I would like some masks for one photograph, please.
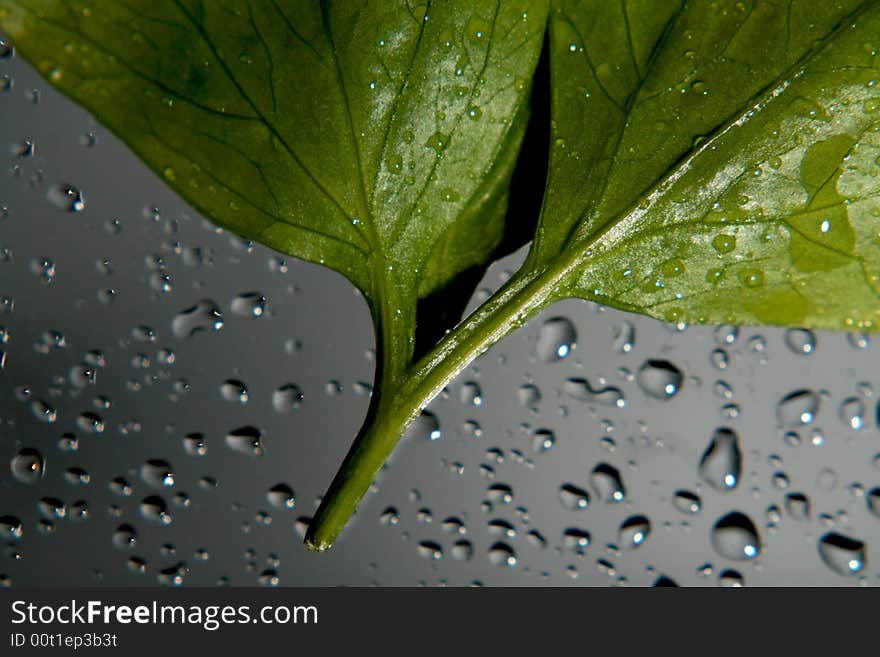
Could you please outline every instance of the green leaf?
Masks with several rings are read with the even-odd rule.
[[[347,275],[365,294],[375,317],[382,358],[368,418],[314,518],[306,541],[314,550],[330,547],[408,426],[434,396],[485,350],[554,301],[574,295],[671,321],[878,329],[880,313],[880,0],[811,1],[553,0],[551,7],[523,0],[412,3],[214,2],[180,1],[74,3],[45,0],[0,0],[0,24],[54,84],[92,110],[189,201],[220,224],[293,255],[323,263]],[[506,285],[454,328],[418,326],[423,335],[446,335],[414,363],[415,317],[448,317],[452,299],[490,259],[497,244],[522,232],[504,211],[513,166],[529,165],[534,149],[519,151],[529,109],[526,101],[545,28],[549,26],[550,96],[549,168],[542,207],[529,257]],[[448,305],[424,314],[418,300]]]
[[[822,328],[876,328],[880,317],[880,86],[880,2],[607,2],[557,1],[550,17],[554,126],[550,173],[541,222],[528,267],[563,266],[571,271],[556,296],[580,296],[667,320],[705,323],[794,324]]]
[[[446,286],[456,274],[474,265],[485,265],[504,233],[507,186],[526,124],[529,83],[545,29],[546,6],[530,1],[389,2],[239,1],[167,0],[133,1],[1,0],[0,21],[17,46],[55,86],[91,111],[192,205],[224,227],[283,252],[329,266],[347,276],[367,297],[382,332],[387,375],[400,375],[411,356],[417,299]]]

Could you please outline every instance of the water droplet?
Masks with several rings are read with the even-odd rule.
[[[264,452],[262,441],[263,435],[261,431],[253,426],[243,426],[228,433],[225,438],[225,442],[228,447],[234,451],[244,454],[257,457],[262,456]]]
[[[439,156],[448,146],[449,142],[449,135],[443,133],[439,131],[437,131],[430,136],[425,143],[425,147],[433,149]]]
[[[584,403],[594,403],[599,405],[615,407],[621,408],[625,406],[626,402],[622,392],[619,388],[611,386],[592,386],[588,380],[583,378],[569,378],[564,382],[563,387],[564,392],[571,398]]]
[[[126,550],[132,549],[137,544],[137,533],[133,526],[129,524],[122,524],[117,527],[112,536],[112,542],[115,547]]]
[[[823,535],[818,544],[818,548],[821,559],[828,567],[839,575],[850,576],[857,574],[866,566],[866,545],[860,540],[833,532]]]
[[[241,317],[257,319],[265,315],[266,310],[267,300],[260,292],[249,292],[238,295],[231,301],[231,309],[233,313]]]
[[[443,555],[443,549],[438,543],[431,541],[422,541],[418,546],[418,554],[422,557],[427,559],[436,561],[442,559]]]
[[[171,325],[172,333],[179,338],[189,337],[199,332],[216,332],[223,328],[223,319],[222,314],[216,304],[209,299],[203,299],[195,305],[180,312],[172,321]]]
[[[809,519],[811,511],[809,498],[804,493],[788,493],[785,498],[785,508],[787,513],[792,517],[801,521]]]
[[[736,236],[725,234],[720,234],[713,237],[712,244],[713,248],[720,254],[726,254],[732,252],[736,247]]]
[[[601,500],[607,503],[617,503],[622,502],[625,498],[625,488],[619,472],[616,468],[606,463],[601,463],[595,466],[591,474],[590,481],[592,487]]]
[[[633,549],[640,547],[647,539],[651,532],[651,524],[648,518],[643,515],[636,515],[629,518],[622,523],[619,529],[618,535],[618,539],[621,545]]]
[[[552,430],[545,428],[538,428],[532,434],[532,449],[536,452],[546,452],[553,448],[555,444],[555,435]]]
[[[789,428],[812,424],[819,409],[819,395],[813,391],[806,389],[799,389],[788,394],[777,404],[777,417],[781,426]]]
[[[677,510],[687,514],[696,514],[701,510],[702,504],[701,498],[696,494],[686,490],[677,490],[674,495],[673,500],[673,504]]]
[[[517,389],[517,397],[521,406],[532,407],[538,404],[541,399],[541,394],[540,390],[537,386],[530,384],[524,384]]]
[[[513,500],[513,489],[507,484],[500,483],[490,486],[487,492],[487,499],[494,504],[510,504]]]
[[[469,561],[473,558],[474,549],[473,544],[467,540],[460,540],[453,544],[450,552],[454,559],[461,561]]]
[[[866,495],[866,500],[868,509],[875,517],[880,517],[880,487],[874,487]]]
[[[38,509],[41,515],[51,520],[62,519],[67,517],[67,508],[63,501],[57,498],[51,497],[42,497],[38,504]]]
[[[734,511],[726,515],[715,523],[711,535],[712,544],[717,553],[726,558],[737,561],[752,559],[760,555],[761,545],[757,530],[753,523],[747,516],[740,512]]]
[[[577,332],[572,322],[564,317],[554,317],[545,321],[539,329],[536,350],[538,358],[546,362],[553,362],[566,358],[576,346]]]
[[[224,381],[220,388],[221,395],[223,399],[229,402],[236,402],[241,404],[245,404],[249,398],[247,387],[244,382],[236,379],[229,379]]]
[[[279,509],[292,509],[296,504],[296,498],[293,493],[293,489],[286,484],[275,484],[266,494],[266,498],[271,505]]]
[[[33,484],[40,480],[45,473],[45,462],[42,456],[37,450],[30,448],[23,448],[12,459],[10,463],[10,469],[13,476],[17,481],[27,484]]]
[[[505,543],[501,542],[495,542],[490,548],[488,552],[489,562],[496,566],[503,567],[514,567],[518,564],[516,555],[512,547]]]
[[[166,461],[159,459],[149,459],[141,466],[140,473],[141,479],[149,485],[158,488],[174,486],[174,474],[170,464]]]
[[[79,189],[71,185],[64,183],[51,186],[47,193],[47,199],[56,207],[67,212],[76,213],[85,209],[85,200],[83,195]]]
[[[816,347],[816,337],[814,333],[808,329],[798,328],[794,328],[786,331],[785,338],[785,342],[788,348],[794,353],[798,355],[808,355],[813,353]]]
[[[591,541],[591,535],[588,531],[581,529],[572,527],[564,530],[562,538],[563,547],[568,550],[572,551],[578,555],[583,555],[590,545]]]
[[[172,519],[171,515],[167,512],[167,505],[164,499],[156,495],[152,495],[143,499],[140,505],[140,513],[145,519],[165,525],[171,525]]]
[[[275,411],[281,413],[290,412],[300,407],[303,399],[303,395],[301,390],[296,384],[288,383],[281,386],[274,391],[272,397],[272,404]]]
[[[200,433],[189,433],[183,439],[183,446],[186,453],[192,456],[204,456],[207,452],[207,444],[204,435]]]
[[[635,327],[631,321],[623,320],[615,325],[613,335],[613,349],[619,353],[627,353],[631,352],[635,345],[636,333]]]
[[[714,433],[710,442],[702,456],[699,465],[699,473],[701,478],[713,488],[719,491],[724,492],[735,488],[740,481],[742,457],[737,433],[730,428],[719,428]]]
[[[584,510],[588,508],[590,503],[590,497],[587,491],[570,483],[566,483],[561,486],[559,490],[559,498],[564,508],[571,510]]]
[[[412,424],[406,433],[419,439],[434,441],[440,439],[442,435],[437,417],[432,413],[428,411],[422,411],[418,418]]]
[[[641,389],[649,396],[656,399],[667,400],[675,396],[680,390],[683,380],[683,374],[676,366],[666,360],[652,360],[645,361],[639,369],[637,375],[637,381]]]
[[[460,399],[463,404],[477,406],[481,406],[483,402],[482,392],[480,386],[475,382],[465,382],[460,389]]]
[[[8,515],[0,516],[0,539],[11,540],[19,540],[23,535],[23,525],[20,519],[14,516]]]
[[[864,425],[865,407],[864,401],[858,397],[850,397],[841,401],[838,414],[842,422],[848,427],[854,430],[860,430]]]

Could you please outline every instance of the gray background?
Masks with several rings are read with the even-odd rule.
[[[430,405],[442,427],[439,441],[415,434],[402,443],[352,525],[329,554],[313,555],[303,549],[295,520],[310,515],[356,431],[369,401],[360,383],[372,380],[372,333],[365,303],[348,283],[333,272],[272,253],[217,230],[180,201],[121,144],[76,106],[52,91],[17,55],[0,65],[0,141],[5,169],[0,184],[0,322],[9,335],[0,384],[0,515],[15,515],[24,526],[21,538],[3,537],[0,571],[3,584],[252,585],[276,580],[282,585],[468,585],[652,585],[662,574],[683,585],[875,584],[880,564],[880,519],[871,513],[868,491],[880,484],[875,382],[879,348],[842,334],[818,334],[814,351],[806,355],[788,347],[784,330],[668,326],[575,300],[559,304],[488,352]],[[700,458],[719,426],[738,432],[743,472],[733,491],[713,490],[697,472]],[[745,513],[757,527],[762,547],[756,559],[731,562],[712,545],[712,526],[732,509]],[[857,577],[842,577],[821,561],[817,544],[829,530],[863,541],[868,562]],[[667,359],[685,374],[680,392],[667,401],[650,397],[638,384],[636,372],[647,359]],[[577,330],[576,348],[559,362],[544,362],[535,355],[541,324],[555,316],[568,317]],[[777,412],[782,396],[805,387],[820,395],[819,412],[786,441]],[[171,331],[172,319],[204,298],[212,300],[223,315],[223,329],[178,339]],[[623,392],[623,406],[573,401],[562,388],[569,377],[586,377],[594,387],[613,386]],[[626,490],[622,503],[604,503],[589,476],[599,462],[618,468]],[[46,463],[43,479],[29,485],[16,479],[7,465],[22,448],[38,449]],[[248,424],[261,428],[265,453],[257,458],[233,451],[223,441],[229,431]],[[71,214],[53,205],[50,189],[63,182],[83,190],[85,209]],[[96,349],[105,357],[93,385],[73,386],[68,373]],[[175,485],[156,489],[140,475],[148,458],[169,461]],[[650,534],[636,550],[617,531],[628,517],[641,514],[650,520]],[[272,392],[287,382],[302,388],[301,407],[285,414],[272,409]],[[559,487],[567,482],[588,490],[593,501],[586,511],[567,510],[559,500]],[[165,498],[173,521],[167,527],[141,516],[140,501],[151,494]],[[267,298],[264,316],[249,319],[233,312],[233,298],[253,291]],[[41,532],[39,501],[48,496],[65,502],[68,518],[52,520],[54,532]],[[293,510],[272,507],[265,493],[281,481],[297,493]],[[812,502],[808,520],[787,512],[784,499],[790,492],[803,492]],[[703,509],[689,516],[672,504],[679,488],[699,494]],[[480,288],[495,289],[523,254],[493,266]],[[220,386],[229,378],[247,383],[247,403],[224,400]],[[578,555],[562,538],[572,526],[590,532],[591,545]],[[190,432],[204,433],[208,454],[197,458],[186,453],[181,439]],[[841,403],[855,396],[864,404],[863,427],[855,431]],[[114,530],[125,522],[135,527],[138,539],[128,550],[113,545]],[[106,424],[102,434],[91,434],[77,423],[83,412],[99,413]],[[501,540],[516,554],[516,565],[499,565],[489,549]],[[547,451],[534,451],[534,431],[551,429],[556,443]],[[533,383],[543,396],[532,408],[520,403],[518,389]],[[482,405],[463,402],[461,387],[474,381],[482,390]],[[68,431],[80,439],[76,453],[59,450],[58,439]],[[108,484],[116,476],[129,480],[133,494],[120,497]],[[34,410],[41,401],[55,410],[55,422],[44,422]],[[619,331],[634,329],[633,349],[621,353]],[[63,346],[45,348],[47,330],[63,334]],[[512,488],[511,502],[488,489],[498,483]],[[51,283],[39,273],[43,259],[55,263]],[[78,501],[87,504],[87,519],[72,519]],[[380,520],[389,506],[397,510],[397,525]],[[465,539],[474,546],[468,557],[452,545]],[[72,467],[88,471],[88,484],[66,472]],[[34,155],[20,157],[23,140],[34,143]],[[151,327],[156,340],[144,341],[138,327]],[[131,557],[143,560],[145,573],[130,568]],[[174,363],[163,362],[162,349],[174,351]],[[162,275],[170,276],[170,291],[162,291]],[[189,505],[174,503],[185,492]]]

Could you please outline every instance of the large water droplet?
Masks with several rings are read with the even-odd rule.
[[[701,478],[715,489],[723,492],[736,488],[741,475],[742,459],[738,436],[731,428],[720,428],[715,431],[711,440],[701,458],[699,466],[699,473]]]
[[[553,362],[566,358],[576,346],[577,332],[572,322],[564,317],[554,317],[544,321],[539,330],[536,351],[538,357],[545,362]]]
[[[737,561],[753,559],[759,555],[761,549],[761,545],[755,525],[746,515],[740,512],[734,511],[719,519],[714,526],[711,533],[711,542],[718,554],[726,558]]]
[[[649,396],[656,399],[666,400],[675,396],[680,390],[683,380],[683,374],[676,366],[666,360],[656,360],[652,359],[646,361],[639,369],[637,375],[637,381],[640,388]]]

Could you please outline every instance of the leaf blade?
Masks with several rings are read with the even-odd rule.
[[[873,328],[880,317],[876,272],[880,256],[873,242],[878,210],[876,165],[878,117],[872,116],[878,67],[874,46],[880,26],[877,2],[815,7],[814,23],[825,31],[814,46],[815,30],[785,41],[786,54],[763,63],[747,85],[736,74],[727,81],[738,85],[719,101],[706,102],[702,89],[723,85],[727,63],[711,53],[690,72],[691,79],[677,78],[676,97],[666,111],[680,120],[667,145],[660,147],[648,138],[636,144],[646,125],[633,112],[621,126],[623,159],[616,159],[597,187],[605,191],[566,213],[553,205],[555,184],[562,195],[567,185],[554,182],[554,166],[583,184],[588,178],[568,157],[553,151],[541,230],[551,239],[537,240],[529,259],[532,267],[566,258],[574,272],[558,296],[580,296],[665,320],[701,323],[798,324],[822,328]],[[763,58],[780,32],[778,20],[791,22],[791,15],[768,2],[754,2],[745,7],[753,23],[747,30],[720,30],[702,18],[707,34],[724,33],[726,39],[710,41],[712,52],[736,50]],[[708,4],[686,4],[659,45],[651,74],[672,80],[663,50],[682,56],[688,22]],[[570,44],[551,29],[551,57],[566,57]],[[719,116],[725,116],[709,136],[701,135],[699,124],[712,125]],[[687,105],[678,97],[693,93],[694,81],[700,94]],[[573,122],[557,115],[556,124],[562,131]],[[718,24],[723,25],[723,9],[736,10],[720,3]],[[624,62],[623,46],[613,55]],[[648,93],[641,82],[637,94]],[[631,109],[640,107],[636,96]]]

